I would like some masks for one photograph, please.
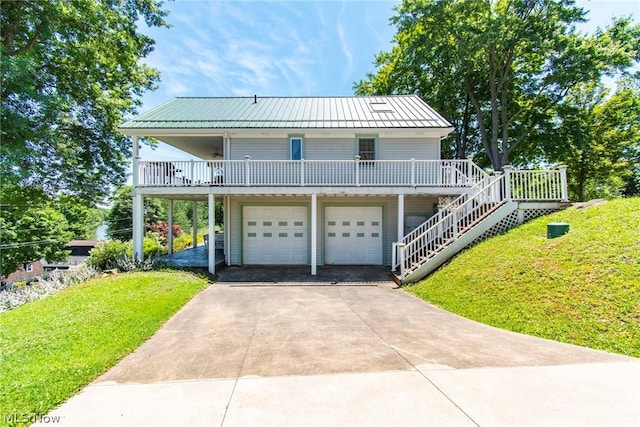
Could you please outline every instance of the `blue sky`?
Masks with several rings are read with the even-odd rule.
[[[155,51],[145,59],[148,64],[160,70],[162,79],[157,91],[145,93],[140,113],[178,96],[311,96],[352,95],[354,82],[365,78],[367,72],[374,72],[373,61],[376,53],[389,49],[395,31],[388,21],[394,15],[393,7],[400,1],[378,0],[308,1],[241,1],[237,0],[185,1],[165,2],[164,8],[170,11],[167,21],[173,26],[168,29],[151,28],[143,31],[156,41]],[[589,33],[608,24],[613,16],[633,15],[636,21],[640,20],[640,0],[578,0],[576,4],[588,10],[590,22],[579,29]],[[141,154],[144,160],[189,159],[187,155],[162,144],[155,151],[144,147]]]

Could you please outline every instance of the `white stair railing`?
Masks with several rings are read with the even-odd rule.
[[[472,188],[476,191],[469,194],[465,194],[455,199],[417,229],[410,233],[400,242],[394,244],[394,270],[400,270],[400,278],[402,279],[423,265],[430,259],[476,225],[480,221],[487,217],[505,201],[504,175],[500,174],[494,177],[488,177]]]
[[[504,166],[504,174],[497,173],[495,177],[486,176],[470,189],[469,193],[459,196],[418,227],[409,233],[399,242],[393,244],[392,266],[394,271],[400,271],[400,279],[403,279],[426,263],[437,254],[490,215],[507,201],[530,202],[568,201],[567,186],[567,167],[561,166],[555,170],[513,170],[511,166]]]

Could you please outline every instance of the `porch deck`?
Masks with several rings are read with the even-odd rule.
[[[195,248],[190,248],[164,256],[160,259],[169,266],[176,267],[208,268],[208,245],[202,245]],[[216,249],[215,253],[216,265],[216,269],[225,264],[224,251],[220,249]]]
[[[475,184],[487,174],[470,160],[380,160],[366,161],[358,159],[352,160],[253,160],[249,158],[245,160],[196,161],[138,161],[134,168],[134,180],[138,187],[198,187],[207,186],[230,187],[260,186],[281,187],[341,187],[380,186],[467,188]]]

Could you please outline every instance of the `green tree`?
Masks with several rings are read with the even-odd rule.
[[[569,185],[570,197],[575,200],[582,201],[594,198],[619,196],[635,178],[640,170],[640,89],[623,84],[611,97],[607,97],[609,91],[600,85],[591,84],[578,86],[568,94],[566,101],[559,109],[559,125],[557,132],[546,146],[550,159],[569,166]]]
[[[127,241],[132,238],[132,223],[133,203],[132,194],[133,190],[131,186],[122,186],[115,189],[110,199],[111,208],[107,216],[106,221],[108,228],[107,234],[109,238]],[[144,204],[145,211],[144,216],[145,232],[149,230],[151,223],[158,223],[166,219],[166,211],[160,200],[152,198],[146,198]]]
[[[153,50],[154,41],[136,30],[141,19],[149,26],[166,26],[161,2],[153,0],[30,0],[14,1],[0,0],[1,107],[0,179],[3,183],[42,188],[50,197],[64,192],[95,203],[103,200],[113,185],[124,182],[131,149],[129,139],[116,131],[124,116],[134,113],[142,93],[153,88],[159,79],[158,72],[140,61]]]
[[[416,92],[451,116],[461,139],[470,136],[465,126],[472,126],[480,139],[488,163],[497,171],[520,155],[525,163],[540,150],[535,146],[525,146],[538,143],[555,118],[555,107],[562,102],[568,91],[577,84],[598,81],[604,75],[628,70],[640,57],[640,25],[632,26],[629,18],[616,19],[607,30],[589,36],[575,32],[574,25],[585,20],[585,12],[574,5],[573,0],[405,0],[397,8],[397,15],[390,21],[398,28],[392,52],[378,54],[376,61],[378,72],[367,76],[367,80],[356,83],[355,90],[359,93],[377,93]],[[447,95],[455,106],[445,106]]]
[[[7,275],[11,274],[24,264],[33,262],[44,258],[51,262],[64,261],[70,253],[64,248],[71,238],[73,233],[68,230],[68,225],[64,215],[56,210],[55,206],[43,192],[37,189],[22,187],[10,187],[4,186],[0,195],[0,274]]]
[[[69,229],[72,233],[72,239],[86,240],[93,239],[97,229],[103,221],[101,213],[96,209],[90,207],[75,197],[66,195],[60,195],[54,205],[58,211],[63,214],[68,224]]]

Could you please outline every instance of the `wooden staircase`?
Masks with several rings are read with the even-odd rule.
[[[557,179],[552,173],[558,172],[562,178],[565,170],[552,171],[546,176],[537,171],[522,171],[514,172],[506,168],[505,173],[494,176],[486,176],[470,189],[469,193],[461,195],[443,208],[436,214],[407,235],[399,242],[394,243],[393,252],[393,269],[396,281],[403,283],[410,283],[421,279],[430,273],[466,247],[472,244],[503,221],[512,217],[522,203],[527,204],[536,199],[544,206],[552,210],[562,208],[558,201],[566,199],[566,188],[555,188],[566,184],[567,179]],[[523,173],[536,178],[525,181],[519,174]],[[541,185],[546,189],[541,193]],[[516,198],[511,197],[516,193]]]

